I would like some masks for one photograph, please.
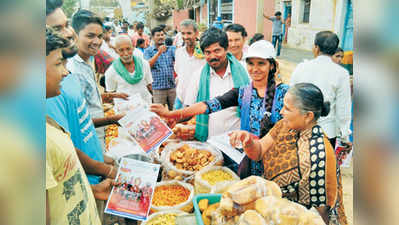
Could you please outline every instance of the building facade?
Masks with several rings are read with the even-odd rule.
[[[353,5],[352,0],[276,0],[276,11],[282,11],[284,20],[291,13],[291,27],[288,28],[287,39],[287,45],[290,47],[308,50],[312,50],[315,34],[320,31],[329,30],[335,32],[340,38],[340,46],[346,51],[353,50]]]

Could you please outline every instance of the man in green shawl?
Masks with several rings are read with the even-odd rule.
[[[116,52],[119,56],[119,58],[115,59],[112,64],[105,73],[106,92],[123,92],[131,96],[135,94],[139,94],[143,100],[149,104],[152,103],[151,86],[152,82],[153,82],[149,63],[141,57],[133,54],[134,50],[134,47],[129,36],[125,35],[120,35],[115,38],[115,46]]]
[[[202,68],[194,73],[193,78],[188,90],[190,90],[187,94],[187,103],[192,104],[198,102],[206,101],[224,94],[234,88],[238,88],[249,84],[249,78],[245,69],[233,55],[227,51],[228,47],[228,38],[226,33],[219,29],[215,28],[210,28],[201,35],[200,42],[200,46],[207,62]],[[230,108],[211,114],[201,114],[196,117],[196,123],[195,138],[200,141],[206,141],[209,136],[219,135],[228,131],[240,129],[240,121],[238,107],[230,107]]]

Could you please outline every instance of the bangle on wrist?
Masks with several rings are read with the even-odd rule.
[[[110,169],[106,177],[110,177],[110,175],[111,175],[114,168],[113,166],[109,165]]]

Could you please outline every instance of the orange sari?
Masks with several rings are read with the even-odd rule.
[[[275,142],[274,148],[264,154],[263,158],[264,168],[264,177],[277,183],[283,192],[283,196],[291,200],[299,203],[309,208],[327,206],[329,210],[329,216],[330,220],[338,220],[341,225],[347,224],[343,203],[342,184],[341,177],[334,151],[327,137],[323,132],[320,126],[316,125],[311,129],[300,133],[289,129],[283,120],[276,123],[269,133]]]

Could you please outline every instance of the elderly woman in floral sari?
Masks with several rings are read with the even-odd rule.
[[[324,102],[323,95],[319,88],[312,84],[308,83],[299,83],[289,89],[284,98],[284,105],[281,112],[283,119],[276,123],[266,136],[259,140],[253,139],[249,133],[245,131],[239,131],[233,132],[230,136],[230,141],[233,146],[241,144],[248,157],[256,161],[262,161],[264,165],[264,172],[263,177],[267,179],[275,182],[280,186],[284,197],[308,207],[315,207],[323,218],[326,224],[336,224],[347,225],[343,204],[342,185],[341,178],[334,151],[327,137],[320,126],[317,123],[317,119],[321,116],[327,116],[329,112],[329,102]]]

